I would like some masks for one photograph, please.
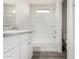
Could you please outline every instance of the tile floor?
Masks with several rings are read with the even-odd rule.
[[[66,53],[63,52],[63,53],[49,52],[34,52],[32,59],[66,59]]]

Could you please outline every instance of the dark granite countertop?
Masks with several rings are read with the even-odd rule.
[[[35,31],[27,30],[6,30],[8,31],[4,31],[3,34],[3,38],[14,36],[24,34],[29,34],[34,32]]]

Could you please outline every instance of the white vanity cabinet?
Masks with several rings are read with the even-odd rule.
[[[31,59],[33,52],[32,44],[32,40],[31,37],[32,33],[23,33],[13,36],[9,37],[5,37],[3,41],[4,43],[4,49],[3,54],[4,52],[3,58],[6,59]]]

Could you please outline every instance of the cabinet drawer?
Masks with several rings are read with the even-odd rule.
[[[12,49],[17,46],[18,46],[19,42],[18,40],[19,36],[12,36],[14,37],[10,37],[4,38],[3,43],[4,41],[3,46],[3,51],[4,53],[10,50],[11,49]]]
[[[23,34],[19,36],[20,44],[22,44],[27,41],[31,40],[31,38],[32,38],[30,33],[26,33],[28,34]]]

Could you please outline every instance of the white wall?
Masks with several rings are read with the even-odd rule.
[[[67,4],[68,2],[67,6],[68,10],[67,9],[68,13],[67,11],[67,18],[68,16],[67,21],[67,59],[75,59],[75,23],[74,25],[75,21],[75,10],[74,12],[75,6],[72,4],[74,4],[74,0],[67,0]]]
[[[29,18],[28,20],[29,16],[29,0],[16,0],[16,28],[21,29],[27,29],[28,27],[28,22]]]

